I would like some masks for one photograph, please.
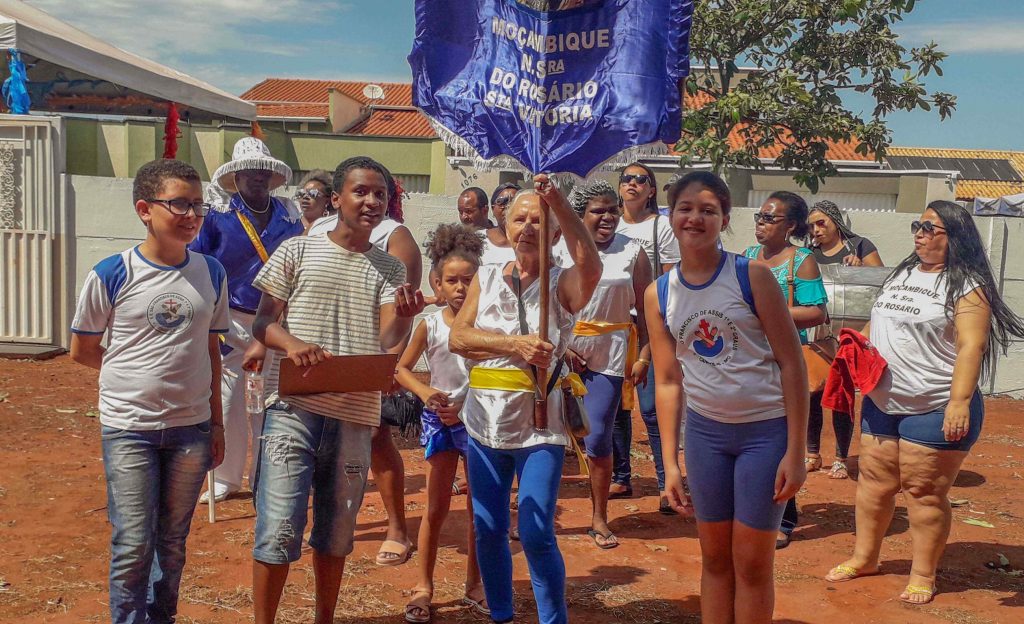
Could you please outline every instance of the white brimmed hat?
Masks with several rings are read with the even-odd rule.
[[[292,178],[292,171],[288,165],[272,156],[269,149],[264,142],[254,137],[243,137],[233,147],[232,160],[219,167],[215,172],[212,178],[225,190],[231,193],[237,192],[234,176],[236,172],[247,170],[261,170],[273,172],[269,187],[271,191],[286,184]]]

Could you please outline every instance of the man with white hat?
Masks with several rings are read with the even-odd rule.
[[[231,160],[216,170],[212,181],[232,196],[224,211],[211,211],[190,249],[217,258],[227,272],[231,328],[222,346],[222,394],[226,444],[224,461],[215,474],[214,494],[218,502],[241,489],[247,451],[251,446],[255,458],[262,427],[262,415],[252,415],[251,432],[246,412],[243,355],[252,341],[251,328],[262,292],[252,286],[252,282],[268,258],[284,240],[303,233],[303,225],[283,198],[272,197],[271,193],[291,180],[292,170],[283,162],[273,157],[265,144],[257,138],[245,137],[235,144]],[[254,482],[253,469],[249,475],[250,487]],[[209,502],[209,491],[199,501]]]

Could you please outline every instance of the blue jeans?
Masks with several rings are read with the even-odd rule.
[[[101,444],[107,485],[108,515],[112,528],[109,582],[111,621],[115,624],[153,623],[160,624],[173,622],[176,614],[181,575],[185,562],[186,539],[205,475],[211,465],[211,429],[209,421],[197,425],[176,427],[153,431],[134,431],[101,426]]]
[[[543,445],[507,450],[490,448],[470,438],[467,459],[467,470],[472,500],[478,561],[492,621],[504,622],[513,620],[512,556],[509,545],[510,497],[513,477],[518,475],[518,519],[521,544],[526,556],[540,624],[565,624],[568,620],[565,592],[565,567],[556,539],[554,521],[565,447],[554,445]]]
[[[635,388],[642,419],[646,428],[655,466],[659,492],[665,489],[665,477],[660,434],[657,419],[655,397],[654,367],[649,365],[646,386]],[[632,433],[632,424],[630,412],[621,409],[616,416],[613,431],[613,469],[612,482],[621,485],[630,486],[631,478],[631,468],[630,453]]]
[[[253,555],[255,560],[270,564],[282,564],[296,561],[300,558],[302,540],[307,519],[309,496],[313,491],[313,525],[308,543],[317,552],[336,557],[345,557],[351,553],[357,514],[362,502],[369,468],[372,427],[322,416],[280,401],[266,411],[260,447],[254,496],[256,515]]]

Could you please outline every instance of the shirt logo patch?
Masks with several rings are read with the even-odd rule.
[[[155,298],[148,307],[147,316],[151,326],[159,333],[167,334],[184,332],[191,325],[194,314],[194,308],[190,301],[182,295],[175,293],[164,293]]]
[[[681,326],[678,335],[678,341],[682,344],[687,344],[701,362],[713,366],[720,366],[730,362],[739,347],[738,331],[732,320],[717,310],[704,310],[691,315]]]

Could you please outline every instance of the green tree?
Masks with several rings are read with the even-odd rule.
[[[956,106],[956,96],[938,91],[928,93],[922,80],[930,74],[942,75],[940,64],[947,56],[933,44],[907,49],[892,28],[913,10],[916,0],[696,0],[690,55],[697,67],[686,82],[687,93],[695,99],[697,109],[685,111],[682,138],[676,149],[684,155],[682,162],[709,161],[717,172],[736,167],[762,168],[758,155],[760,148],[776,146],[782,149],[774,164],[794,172],[795,181],[815,192],[823,179],[837,172],[826,158],[827,141],[859,140],[858,152],[882,159],[893,138],[885,117],[895,111],[936,110],[941,119],[949,118]],[[844,93],[864,93],[874,99],[874,108],[861,116],[844,105]],[[742,146],[731,146],[727,139],[734,130],[742,137]],[[739,65],[758,67],[760,71],[740,75]]]

